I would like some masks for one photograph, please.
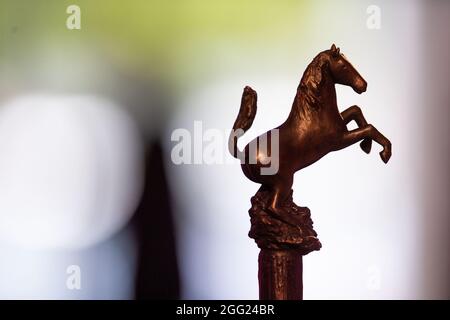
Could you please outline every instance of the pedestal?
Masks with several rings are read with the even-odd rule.
[[[262,249],[259,254],[258,262],[259,266],[258,276],[259,284],[259,300],[303,300],[302,263],[302,255],[293,250],[280,250]]]

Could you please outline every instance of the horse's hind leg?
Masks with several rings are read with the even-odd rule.
[[[353,120],[357,123],[358,127],[361,128],[365,127],[368,124],[361,110],[358,106],[354,105],[347,109],[342,112],[341,115],[346,125]],[[372,144],[372,139],[368,138],[365,138],[360,144],[361,149],[368,154],[370,153]]]
[[[275,184],[271,188],[271,196],[269,202],[269,211],[273,213],[277,218],[289,224],[297,227],[299,223],[295,216],[283,209],[282,205],[290,195],[292,185],[293,181],[293,176],[277,180]]]

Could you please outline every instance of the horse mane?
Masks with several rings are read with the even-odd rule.
[[[299,103],[308,108],[317,111],[322,106],[321,99],[319,95],[320,89],[323,83],[323,77],[324,67],[328,60],[328,51],[325,51],[318,54],[307,67],[303,75],[297,90],[297,94],[296,99]]]

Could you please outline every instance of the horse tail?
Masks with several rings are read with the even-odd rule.
[[[255,118],[257,109],[257,93],[253,89],[248,86],[247,85],[244,89],[242,96],[240,109],[238,115],[236,119],[229,137],[228,146],[229,151],[233,157],[238,158],[242,160],[243,152],[239,150],[237,145],[237,141],[251,126]]]

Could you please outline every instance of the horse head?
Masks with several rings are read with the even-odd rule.
[[[367,88],[367,83],[364,79],[359,73],[346,58],[343,54],[340,53],[340,49],[333,44],[330,50],[328,50],[329,58],[329,69],[333,78],[335,83],[344,85],[352,87],[353,90],[359,94],[365,92]]]

